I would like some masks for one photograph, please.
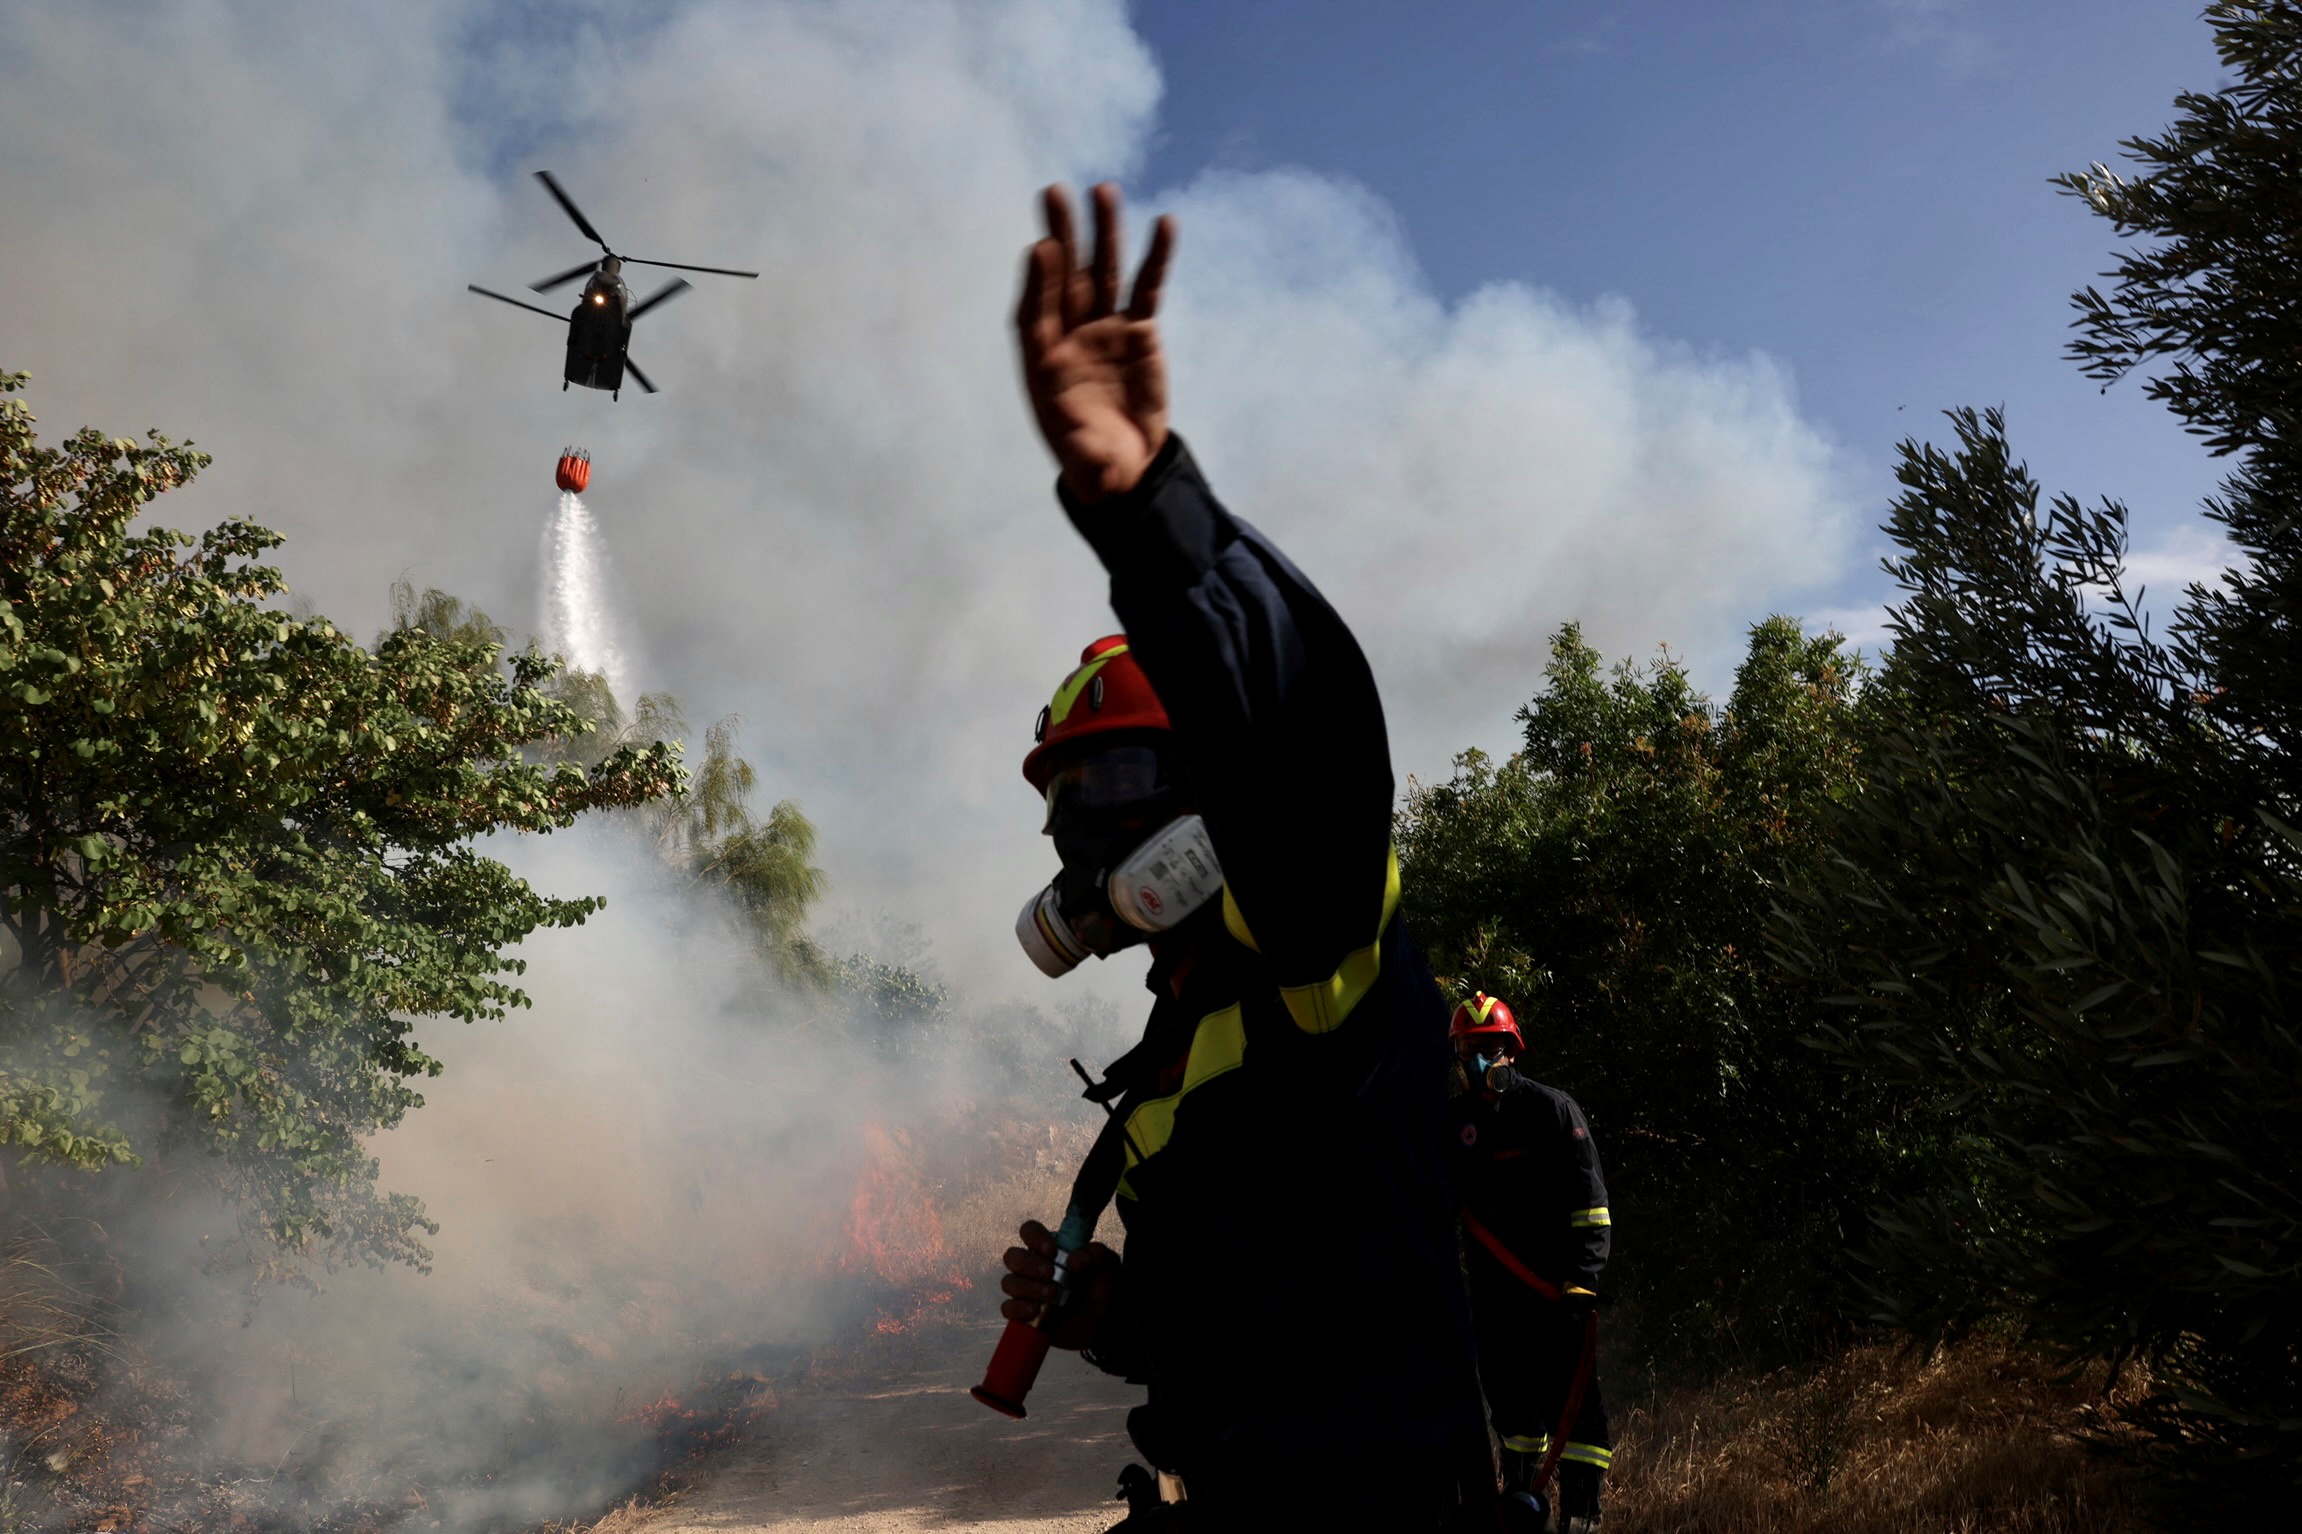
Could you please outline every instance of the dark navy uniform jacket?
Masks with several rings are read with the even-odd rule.
[[[1611,1220],[1600,1154],[1581,1110],[1570,1096],[1514,1071],[1491,1104],[1475,1083],[1454,1100],[1456,1179],[1464,1208],[1538,1275],[1556,1284],[1595,1290],[1610,1252]],[[1521,1287],[1478,1241],[1464,1243],[1471,1276],[1483,1294],[1490,1279],[1503,1291]]]
[[[1447,1175],[1447,1009],[1397,914],[1398,871],[1390,840],[1393,786],[1383,714],[1369,667],[1342,619],[1272,544],[1217,503],[1180,440],[1172,436],[1135,492],[1069,514],[1112,573],[1111,598],[1132,650],[1166,708],[1226,880],[1219,927],[1211,911],[1180,997],[1164,961],[1150,977],[1157,1000],[1142,1042],[1108,1071],[1130,1138],[1117,1204],[1128,1235],[1119,1305],[1090,1357],[1147,1385],[1158,1460],[1184,1472],[1299,1451],[1441,1449],[1483,1432]]]

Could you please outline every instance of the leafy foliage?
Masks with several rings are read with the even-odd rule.
[[[735,721],[725,718],[707,729],[704,757],[686,792],[647,812],[662,857],[692,883],[722,891],[764,958],[784,981],[821,988],[832,981],[833,966],[805,932],[808,910],[823,891],[824,873],[813,865],[816,830],[791,800],[777,801],[763,822],[752,815],[748,800],[757,783],[755,769],[736,752]]]
[[[130,528],[154,498],[190,480],[209,460],[154,433],[147,445],[83,430],[55,449],[38,447],[24,402],[0,398],[0,923],[10,943],[0,978],[0,1141],[34,1161],[91,1169],[189,1149],[213,1155],[264,1231],[289,1252],[422,1262],[425,1221],[412,1198],[379,1195],[362,1140],[423,1101],[410,1082],[440,1069],[415,1038],[416,1018],[489,1019],[525,1002],[505,950],[539,927],[578,924],[599,902],[542,896],[472,845],[496,830],[550,832],[590,810],[644,805],[679,786],[676,757],[663,745],[619,749],[589,768],[531,763],[522,752],[574,730],[574,713],[545,694],[552,664],[525,654],[500,669],[496,634],[403,623],[369,653],[322,619],[292,617],[270,604],[285,589],[277,571],[254,561],[282,539],[240,519],[199,535]]]
[[[1738,1349],[1775,1353],[1811,1344],[1842,1307],[1842,1246],[1897,1161],[1892,1106],[1875,1093],[1851,1091],[1801,1036],[1811,1028],[1811,991],[1783,980],[1764,959],[1765,914],[1784,885],[1820,857],[1819,815],[1854,782],[1862,663],[1833,635],[1808,637],[1788,618],[1757,625],[1727,707],[1717,710],[1671,659],[1602,674],[1600,658],[1571,624],[1555,638],[1544,689],[1521,714],[1526,747],[1503,765],[1467,752],[1451,782],[1411,791],[1399,826],[1408,913],[1446,988],[1459,995],[1478,988],[1508,998],[1529,1030],[1529,1069],[1581,1101],[1605,1150],[1617,1219],[1628,1233],[1609,1282],[1638,1303],[1657,1346],[1695,1360]]]
[[[2179,98],[2176,125],[2126,148],[2147,169],[2131,180],[2098,165],[2061,183],[2127,234],[2155,242],[2122,258],[2112,293],[2080,292],[2076,359],[2104,381],[2155,366],[2146,387],[2237,465],[2207,510],[2232,536],[2236,567],[2217,585],[2191,588],[2164,643],[2149,634],[2124,583],[2125,508],[2040,500],[1996,413],[1955,412],[1956,449],[1904,444],[1889,569],[1903,590],[1862,785],[1830,829],[1835,857],[1780,933],[1786,959],[1836,992],[1846,1020],[1832,1035],[1861,1080],[1900,1082],[1958,1124],[1960,1172],[1896,1203],[1877,1253],[1887,1315],[1928,1330],[2007,1312],[2075,1358],[2148,1360],[2167,1387],[2155,1408],[2165,1438],[2232,1498],[2290,1497],[2302,1474],[2302,1193],[2292,1175],[2302,1132],[2302,1057],[2287,994],[2302,966],[2302,836],[2296,835],[2302,675],[2294,632],[2302,557],[2297,234],[2292,210],[2302,203],[2302,7],[2282,2],[2209,7],[2231,86]]]
[[[872,1052],[899,1060],[917,1055],[935,1040],[950,1017],[952,999],[947,988],[930,980],[918,968],[865,954],[852,954],[837,962],[836,987],[848,1004],[850,1026]]]

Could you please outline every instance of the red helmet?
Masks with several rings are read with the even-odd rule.
[[[1067,746],[1100,734],[1122,731],[1171,730],[1171,721],[1121,634],[1095,640],[1082,651],[1079,666],[1067,676],[1039,716],[1035,731],[1036,744],[1023,761],[1023,774],[1036,790],[1045,793],[1055,768],[1054,758]]]
[[[1525,1050],[1524,1038],[1508,1004],[1477,991],[1471,999],[1461,1003],[1455,1008],[1450,1021],[1449,1035],[1451,1039],[1483,1035],[1508,1035],[1521,1053]]]

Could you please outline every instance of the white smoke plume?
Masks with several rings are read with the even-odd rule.
[[[623,639],[607,545],[597,521],[576,491],[562,491],[541,537],[539,610],[541,643],[546,652],[562,656],[572,668],[603,675],[616,698],[628,708],[635,695],[633,671]]]
[[[402,570],[519,623],[533,584],[529,499],[563,441],[586,441],[603,475],[645,490],[646,517],[613,529],[653,676],[703,718],[738,713],[772,783],[818,821],[840,901],[918,922],[956,980],[1017,995],[1039,982],[988,912],[1011,910],[1050,865],[1017,766],[1032,716],[1079,645],[1110,626],[1100,573],[1062,521],[1014,378],[1007,317],[1038,184],[1126,173],[1157,129],[1158,74],[1119,0],[679,0],[644,8],[426,0],[386,9],[217,0],[0,11],[1,257],[22,295],[4,332],[8,366],[33,368],[51,422],[168,426],[221,457],[171,516],[249,512],[287,532],[290,579],[324,611],[362,632]],[[1579,616],[1617,654],[1667,642],[1721,679],[1746,623],[1818,586],[1835,568],[1853,513],[1783,371],[1763,357],[1698,355],[1642,328],[1627,300],[1581,310],[1525,285],[1442,303],[1416,267],[1408,234],[1366,193],[1331,177],[1278,169],[1137,192],[1184,218],[1171,292],[1177,421],[1238,511],[1264,526],[1345,607],[1387,686],[1399,769],[1433,775],[1464,744],[1507,745],[1552,625]],[[763,271],[758,283],[711,277],[639,323],[633,350],[665,392],[621,399],[558,387],[559,338],[548,323],[461,292],[467,280],[511,290],[587,248],[527,172],[550,167],[620,249]]]
[[[289,535],[280,559],[297,591],[351,632],[372,631],[401,572],[603,661],[636,650],[696,719],[738,713],[769,797],[796,797],[817,824],[836,903],[919,927],[945,978],[975,997],[1046,996],[1008,932],[1012,911],[1053,870],[1018,763],[1036,710],[1081,643],[1111,627],[1102,576],[1062,519],[1014,377],[1007,319],[1038,185],[1128,173],[1158,129],[1159,73],[1119,0],[672,0],[646,7],[441,0],[368,7],[260,0],[0,6],[0,268],[12,276],[0,365],[34,371],[33,403],[50,429],[161,427],[219,456],[200,483],[156,507],[176,526],[247,514]],[[1721,676],[1745,624],[1826,580],[1850,522],[1829,446],[1800,415],[1790,378],[1763,356],[1701,356],[1643,330],[1627,300],[1581,310],[1527,285],[1442,302],[1386,209],[1348,182],[1288,169],[1141,189],[1136,222],[1166,206],[1184,222],[1170,290],[1177,419],[1228,501],[1286,547],[1354,622],[1386,687],[1398,768],[1432,774],[1463,744],[1506,745],[1555,623],[1581,616],[1614,652],[1667,640]],[[843,1049],[787,1046],[745,972],[643,912],[639,874],[555,841],[515,851],[544,888],[615,895],[606,919],[530,946],[534,1013],[468,1031],[424,1030],[450,1073],[382,1150],[388,1186],[425,1196],[444,1223],[435,1275],[388,1274],[261,1306],[252,1329],[223,1325],[193,1284],[161,1340],[227,1383],[251,1442],[279,1447],[300,1405],[279,1350],[332,1347],[405,1419],[473,1452],[518,1447],[502,1388],[561,1358],[570,1388],[615,1390],[617,1361],[803,1339],[823,1323],[800,1273],[827,1196],[848,1186],[866,1111],[974,1090],[967,1078],[879,1072]],[[546,323],[462,293],[566,268],[586,247],[526,173],[550,167],[619,249],[763,271],[758,283],[713,278],[640,322],[633,347],[662,395],[559,390],[560,337]],[[534,495],[571,437],[650,510],[613,531],[631,627],[595,629],[536,592]],[[552,547],[604,581],[596,523]],[[1060,1057],[1028,1033],[1005,1045],[1035,1066]],[[627,1299],[655,1295],[675,1347]]]

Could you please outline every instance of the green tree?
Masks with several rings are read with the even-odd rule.
[[[1855,782],[1861,665],[1835,635],[1805,636],[1791,619],[1758,624],[1724,710],[1697,692],[1674,660],[1602,672],[1601,659],[1571,624],[1556,637],[1543,691],[1520,713],[1525,748],[1501,765],[1467,752],[1451,782],[1410,790],[1399,826],[1407,911],[1445,987],[1457,996],[1479,988],[1509,999],[1530,1031],[1530,1069],[1582,1101],[1602,1145],[1623,1240],[1611,1286],[1635,1303],[1655,1350],[1686,1363],[1811,1347],[1844,1309],[1843,1246],[1895,1162],[1888,1103],[1847,1087],[1802,1037],[1812,1026],[1812,991],[1784,980],[1764,958],[1766,914],[1786,883],[1820,857],[1820,812]]]
[[[379,651],[395,634],[418,629],[441,641],[483,646],[500,654],[507,648],[509,633],[482,610],[449,593],[430,587],[419,594],[405,575],[390,587],[391,625],[376,638]],[[585,674],[570,672],[563,666],[546,681],[545,691],[572,705],[574,700],[566,695],[569,683]]]
[[[543,896],[473,845],[494,831],[550,832],[588,811],[660,800],[681,782],[675,754],[661,745],[618,750],[588,769],[530,762],[524,751],[574,731],[574,713],[545,695],[551,663],[529,654],[500,667],[496,634],[399,626],[370,653],[324,620],[283,613],[279,572],[255,561],[282,539],[240,519],[199,535],[131,526],[156,497],[191,480],[208,458],[154,434],[146,445],[85,430],[55,448],[40,448],[24,401],[0,398],[0,956],[0,1140],[31,1162],[95,1169],[179,1151],[207,1152],[264,1232],[290,1255],[423,1262],[425,1221],[414,1199],[379,1194],[364,1139],[422,1103],[412,1081],[440,1070],[415,1036],[417,1019],[489,1019],[525,1002],[506,951],[538,927],[578,924],[599,902]]]
[[[2059,183],[2140,245],[2120,260],[2111,292],[2081,291],[2075,358],[2105,385],[2132,372],[2234,468],[2206,512],[2231,534],[2234,569],[2217,585],[2191,587],[2163,643],[2151,635],[2125,582],[2126,510],[2041,497],[1994,413],[1954,412],[1955,449],[1904,443],[1889,569],[1903,588],[1863,788],[1829,829],[1835,857],[1780,931],[1786,958],[1836,991],[1846,1011],[1834,1039],[1862,1080],[1893,1079],[1920,1093],[1959,1128],[1957,1171],[1887,1211],[1877,1255],[1886,1314],[1928,1332],[2003,1313],[2075,1359],[2147,1359],[2164,1387],[2152,1416],[2170,1444],[2235,1498],[2291,1497],[2302,1474],[2302,1049],[2286,999],[2302,964],[2302,835],[2296,834],[2302,679],[2294,619],[2302,606],[2302,224],[2302,7],[2283,1],[2208,7],[2230,86],[2179,98],[2173,127],[2125,146],[2144,171],[2131,179],[2098,165]]]
[[[761,821],[748,806],[757,781],[755,769],[736,750],[736,721],[719,720],[707,730],[704,756],[687,791],[643,812],[664,862],[692,885],[716,891],[728,901],[762,957],[785,982],[819,990],[835,982],[837,969],[807,934],[808,910],[824,890],[824,874],[813,864],[816,830],[792,800],[778,801]]]

